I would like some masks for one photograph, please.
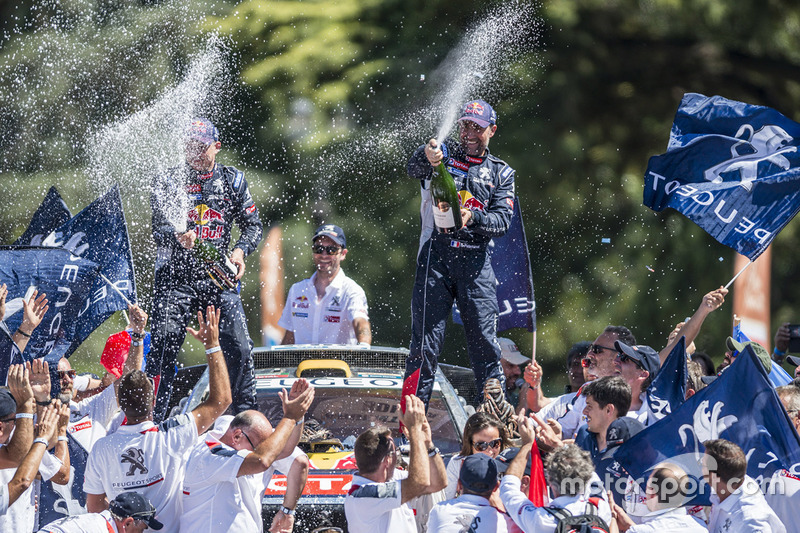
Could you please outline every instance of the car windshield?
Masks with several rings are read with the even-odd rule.
[[[316,387],[315,398],[306,416],[306,425],[302,442],[330,442],[337,443],[339,448],[351,450],[356,438],[365,430],[376,425],[383,425],[392,430],[393,437],[399,438],[399,391],[392,389],[363,389],[351,387]],[[434,391],[427,415],[431,428],[433,440],[443,454],[456,453],[461,449],[460,438],[450,413],[440,391]],[[258,409],[265,414],[273,425],[277,425],[283,415],[282,407],[277,389],[259,389],[257,395]]]

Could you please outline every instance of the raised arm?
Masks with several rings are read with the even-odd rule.
[[[12,339],[22,353],[23,352],[33,332],[40,323],[49,308],[46,294],[39,295],[38,291],[34,291],[31,297],[27,300],[23,300],[23,321],[14,333]]]
[[[232,400],[228,371],[219,341],[219,322],[222,311],[208,305],[205,318],[202,311],[198,311],[198,330],[187,327],[188,332],[203,343],[205,348],[209,375],[209,397],[191,412],[200,435],[228,408]]]
[[[293,384],[290,394],[283,390],[279,392],[284,411],[284,416],[278,424],[272,434],[259,444],[254,451],[246,457],[240,466],[237,476],[261,473],[267,470],[280,455],[296,426],[301,424],[304,416],[314,399],[314,389],[306,379],[299,379]]]
[[[9,500],[9,506],[15,502],[30,486],[37,475],[43,455],[46,453],[47,444],[52,438],[56,431],[59,412],[55,404],[44,409],[37,428],[37,437],[20,463],[14,476],[8,484]],[[20,430],[16,428],[15,435]],[[32,432],[32,428],[26,429]]]
[[[533,360],[526,367],[524,373],[524,379],[528,387],[526,398],[527,409],[533,412],[538,412],[553,401],[551,398],[545,397],[541,389],[541,385],[543,373],[542,369],[537,361]]]
[[[425,446],[426,438],[423,427],[425,419],[425,408],[422,400],[413,395],[404,396],[406,409],[402,416],[402,420],[410,446],[408,477],[401,481],[401,503],[405,503],[416,497],[426,493],[431,483],[430,467]]]
[[[307,455],[301,455],[293,461],[289,471],[286,475],[287,483],[283,503],[283,507],[291,510],[295,509],[306,483],[309,466],[309,461]],[[270,533],[291,533],[294,525],[294,514],[284,514],[282,510],[279,510],[274,517],[270,529]]]
[[[724,298],[728,293],[728,289],[721,287],[704,295],[702,302],[689,321],[687,321],[681,330],[681,335],[685,337],[685,345],[688,346],[693,342],[699,333],[703,322],[709,314],[720,307],[724,302]],[[662,365],[680,338],[677,334],[674,339],[663,349],[659,353],[660,363]]]
[[[67,439],[67,428],[69,420],[69,405],[58,402],[58,400],[53,400],[53,404],[57,407],[58,416],[56,430],[49,443],[48,448],[54,445],[53,452],[56,458],[60,460],[62,465],[58,472],[49,480],[59,485],[65,485],[69,482],[70,472],[70,458]],[[38,416],[41,420],[42,413]]]
[[[8,444],[0,449],[0,469],[18,467],[30,448],[33,440],[34,397],[29,378],[30,372],[30,362],[23,364],[9,366],[8,383],[9,389],[17,404],[16,416],[14,432]]]
[[[426,416],[422,426],[422,431],[425,438],[424,446],[429,459],[430,483],[424,494],[428,494],[437,492],[446,488],[448,484],[446,468],[442,457],[434,443],[429,422]]]
[[[144,356],[144,343],[143,339],[148,318],[148,314],[136,304],[129,304],[128,309],[131,331],[133,341],[132,343],[120,377],[124,376],[135,370],[141,370]],[[115,390],[118,391],[119,383],[119,379],[114,381]],[[138,339],[133,338],[138,336]]]

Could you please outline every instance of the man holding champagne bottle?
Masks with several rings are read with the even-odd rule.
[[[465,103],[459,121],[459,142],[433,139],[416,150],[408,164],[408,175],[420,180],[423,190],[421,215],[423,226],[412,299],[412,338],[406,368],[403,394],[414,394],[427,404],[431,396],[438,357],[444,340],[445,324],[455,298],[458,304],[465,330],[467,346],[479,394],[487,378],[495,378],[505,383],[500,362],[500,347],[496,339],[498,309],[495,278],[488,250],[490,239],[504,235],[512,219],[515,194],[515,171],[505,162],[489,153],[488,144],[497,129],[497,115],[491,106],[481,99]]]
[[[220,344],[224,353],[230,378],[233,401],[232,406],[236,413],[255,407],[255,399],[252,346],[237,285],[245,270],[244,258],[256,249],[261,239],[263,230],[257,210],[241,170],[215,162],[221,147],[218,130],[209,120],[198,118],[192,121],[185,138],[185,163],[154,179],[151,196],[153,238],[157,244],[152,321],[152,348],[146,363],[146,373],[156,379],[157,399],[154,418],[157,422],[166,417],[177,356],[185,339],[187,325],[198,309],[211,305],[221,309]],[[228,258],[233,222],[239,226],[241,235]],[[177,207],[176,198],[188,197],[188,206]],[[176,228],[176,217],[188,223],[186,227]]]

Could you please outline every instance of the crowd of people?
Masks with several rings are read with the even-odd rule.
[[[785,488],[766,495],[747,473],[747,456],[737,444],[723,439],[705,440],[702,460],[703,482],[712,490],[711,506],[690,506],[686,470],[668,461],[655,466],[643,486],[629,480],[609,486],[598,474],[607,471],[621,445],[656,421],[646,392],[675,346],[684,341],[688,361],[687,399],[720,374],[746,346],[731,338],[721,367],[693,346],[705,318],[723,304],[728,291],[722,287],[706,294],[690,319],[677,325],[661,351],[639,343],[626,326],[608,326],[592,341],[576,342],[566,356],[566,393],[552,399],[544,394],[542,365],[521,354],[512,340],[497,337],[496,284],[488,250],[492,238],[505,234],[514,211],[514,169],[488,151],[489,139],[497,132],[497,115],[489,103],[477,99],[463,105],[457,140],[429,140],[410,157],[408,175],[420,181],[422,228],[412,303],[412,336],[400,401],[402,438],[393,438],[391,428],[374,425],[358,436],[352,449],[357,468],[343,506],[350,532],[550,532],[572,527],[587,531],[670,532],[786,532],[799,517],[800,479],[782,469],[772,479]],[[263,531],[262,496],[276,469],[287,476],[282,508],[271,518],[270,532],[291,532],[311,463],[299,446],[306,412],[314,401],[315,389],[302,377],[280,395],[284,415],[276,424],[256,409],[252,345],[236,285],[245,270],[244,258],[258,247],[263,229],[242,171],[215,162],[221,147],[218,131],[209,120],[196,119],[188,130],[186,168],[157,177],[152,190],[153,234],[158,247],[153,306],[153,348],[145,361],[143,340],[149,316],[137,304],[128,306],[130,347],[123,366],[79,387],[68,359],[60,358],[54,370],[42,359],[9,366],[7,389],[0,390],[0,531],[64,533],[166,531]],[[340,269],[348,248],[343,229],[324,223],[312,235],[314,275],[292,286],[279,323],[285,330],[284,343],[332,343],[371,346],[372,336],[365,292]],[[426,416],[446,327],[454,300],[460,308],[479,401],[478,411],[466,420],[460,452],[445,463]],[[176,358],[187,332],[203,343],[208,371],[208,395],[188,413],[168,416]],[[452,233],[438,225],[440,207],[429,200],[431,177],[441,163],[452,173],[461,202],[462,229]],[[60,516],[48,516],[37,498],[36,479],[61,494],[79,484],[85,494],[85,508],[69,506]],[[23,302],[23,319],[12,339],[21,353],[48,309],[47,296],[36,294]],[[227,252],[234,222],[242,230],[229,259],[232,270],[207,272],[194,250],[208,243]],[[789,418],[800,429],[800,381],[776,389]],[[750,342],[763,364],[781,363],[788,350],[788,326],[783,324],[776,335],[773,354]],[[193,202],[186,227],[177,228],[164,200],[186,193]],[[6,286],[0,284],[0,321],[5,314]],[[71,475],[80,463],[83,479]]]

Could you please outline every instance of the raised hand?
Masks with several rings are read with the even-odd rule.
[[[47,406],[42,412],[37,425],[37,437],[42,438],[50,442],[55,438],[59,420],[61,406],[56,399],[54,402]]]
[[[38,358],[31,361],[31,369],[29,378],[34,397],[37,402],[50,401],[51,386],[51,382],[48,364],[43,358]]]
[[[281,400],[285,417],[294,420],[300,420],[305,414],[310,407],[313,401],[315,393],[314,387],[309,384],[307,380],[303,379],[298,379],[293,385],[291,390],[288,394],[284,388],[278,392]],[[294,398],[291,397],[293,391],[295,394]]]
[[[135,333],[142,334],[144,331],[148,318],[148,314],[136,304],[128,304],[128,312],[131,330]]]
[[[198,311],[197,315],[198,319],[198,330],[188,327],[186,328],[187,332],[202,342],[205,348],[208,349],[219,345],[219,324],[221,313],[221,309],[216,309],[211,305],[207,307],[206,317],[203,316],[202,311]]]
[[[6,301],[8,290],[6,284],[0,284],[0,321],[4,320],[5,314]]]
[[[19,330],[24,334],[30,335],[42,321],[49,308],[46,294],[39,295],[36,289],[29,300],[23,300],[23,320]]]
[[[9,390],[16,401],[18,406],[34,400],[34,396],[30,381],[30,361],[24,364],[10,365],[7,378]]]

